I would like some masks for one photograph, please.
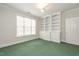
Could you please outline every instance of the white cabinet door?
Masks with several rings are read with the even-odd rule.
[[[60,43],[60,32],[51,32],[51,41],[55,42]]]
[[[41,34],[40,32],[40,37],[45,40],[50,41],[50,32],[42,32]]]
[[[66,40],[65,41],[72,44],[76,44],[79,45],[79,18],[77,17],[78,18],[74,18],[66,19]]]

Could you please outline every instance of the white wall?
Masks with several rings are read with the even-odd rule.
[[[33,35],[19,38],[16,37],[16,16],[21,15],[25,17],[28,17],[26,16],[33,18],[35,18],[35,17],[32,17],[30,14],[29,16],[24,13],[19,11],[19,10],[14,9],[8,6],[6,6],[2,4],[0,4],[0,47],[6,46],[17,43],[18,42],[31,40],[37,38],[38,38],[39,30],[39,25],[36,27],[36,35]],[[36,17],[37,20],[36,21],[38,20],[37,17]],[[36,23],[38,24],[40,23]]]
[[[62,39],[61,40],[65,42],[67,42],[66,39],[66,26],[65,28],[66,19],[70,18],[79,17],[79,8],[74,8],[76,9],[72,9],[67,11],[62,12],[62,30],[61,35],[62,33]],[[79,40],[77,38],[76,42],[79,42]],[[73,44],[75,43],[70,43]],[[78,43],[76,44],[79,45]]]

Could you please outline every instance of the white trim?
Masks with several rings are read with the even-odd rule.
[[[0,43],[0,48],[6,47],[17,44],[25,42],[36,39],[39,37],[33,37],[35,38],[30,38],[27,40],[23,40],[23,39],[15,42],[11,42],[6,44],[2,44],[2,46]],[[26,38],[25,37],[25,39],[26,39]]]
[[[79,44],[73,43],[63,40],[62,42],[68,43],[69,44],[78,45],[79,47]]]

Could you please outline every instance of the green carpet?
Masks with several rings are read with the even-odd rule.
[[[3,56],[78,56],[79,54],[79,46],[69,44],[65,43],[57,44],[59,43],[50,42],[39,39],[35,40],[34,40],[22,43],[7,47],[3,48],[0,49],[0,55]]]

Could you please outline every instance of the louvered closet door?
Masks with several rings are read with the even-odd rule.
[[[51,17],[51,41],[56,42],[60,42],[60,33],[61,29],[60,31],[61,23],[60,19],[61,21],[60,16],[60,15],[55,15]]]

